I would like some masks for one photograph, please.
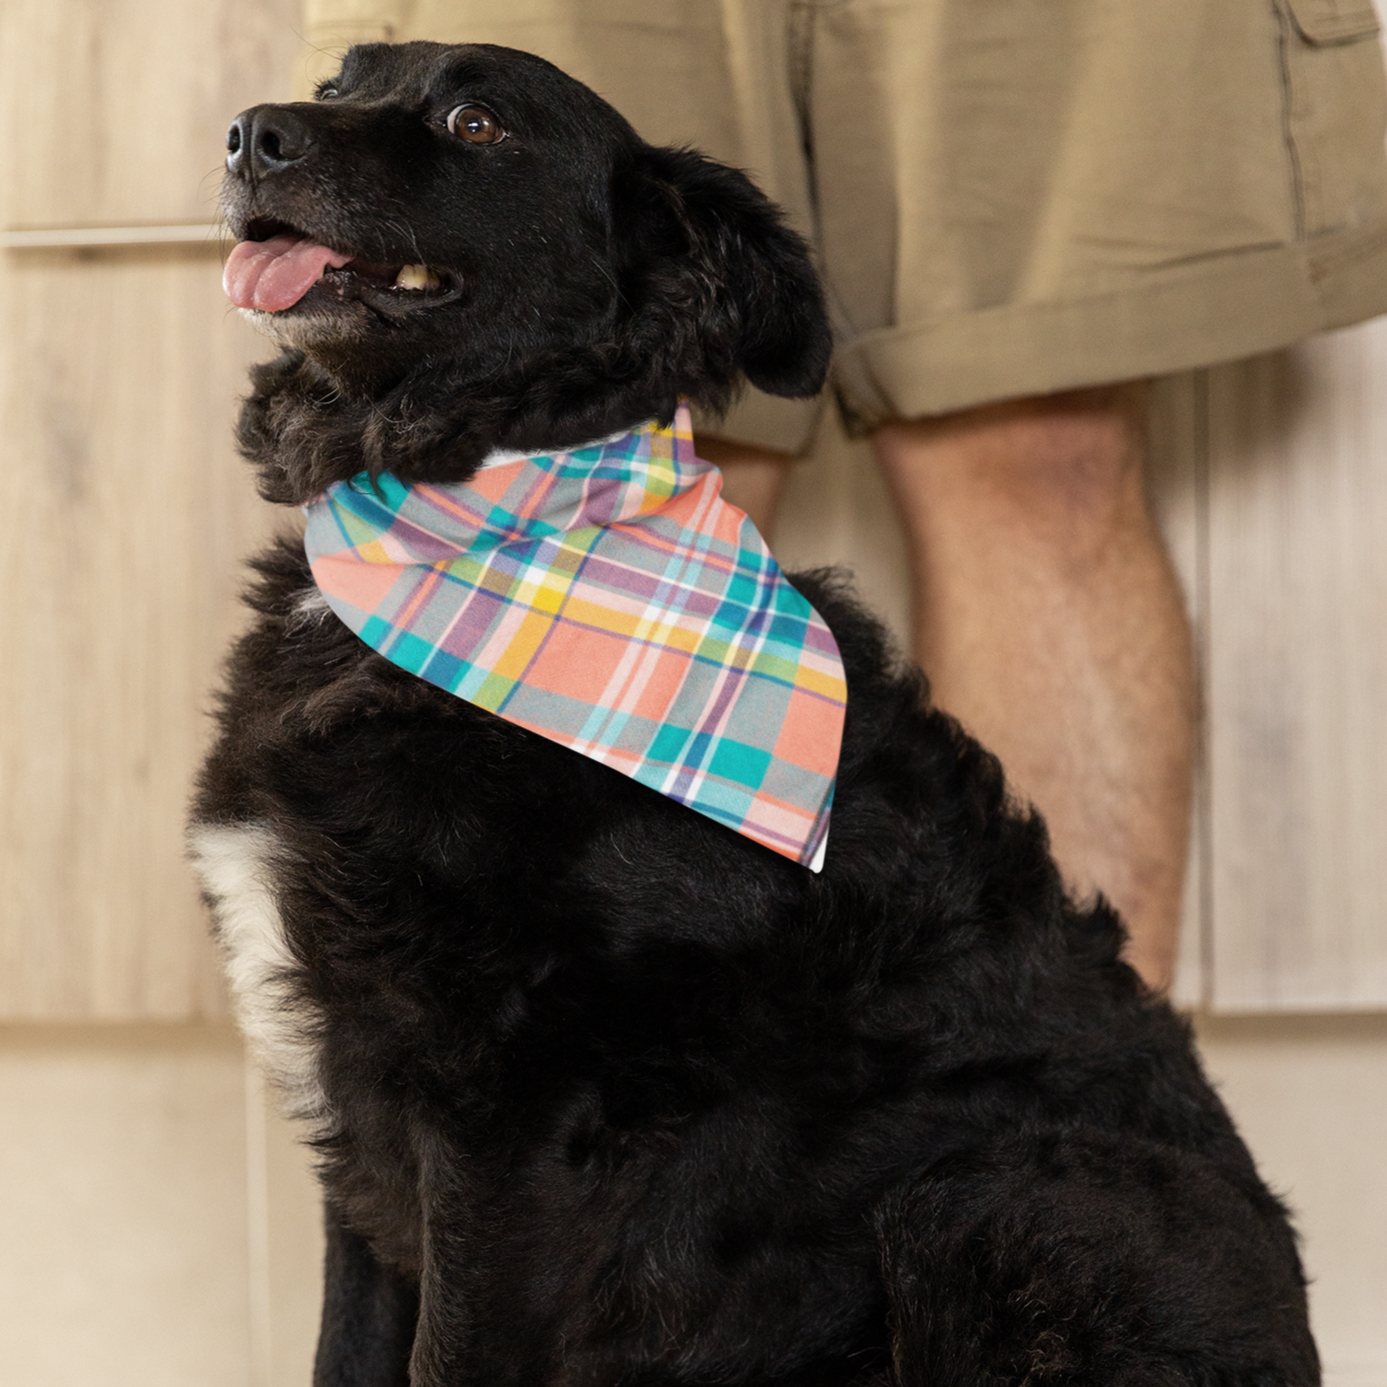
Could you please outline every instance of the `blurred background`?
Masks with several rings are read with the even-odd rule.
[[[230,447],[230,428],[247,364],[270,353],[223,301],[215,203],[226,124],[245,105],[288,98],[313,54],[299,0],[3,0],[0,24],[0,426],[7,505],[0,541],[0,1381],[25,1387],[307,1387],[316,1322],[321,1237],[308,1161],[244,1060],[181,847],[181,825],[219,661],[236,626],[241,559],[277,524]],[[1270,1180],[1296,1210],[1311,1274],[1313,1313],[1331,1387],[1387,1387],[1387,319],[1280,354],[1161,382],[1153,400],[1154,491],[1197,628],[1206,716],[1177,1000],[1192,1015],[1206,1061]],[[798,470],[774,540],[786,566],[843,562],[898,632],[907,630],[903,544],[869,455],[828,420],[814,457]]]

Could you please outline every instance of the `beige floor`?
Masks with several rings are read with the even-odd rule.
[[[0,1383],[19,1387],[307,1387],[316,1314],[319,1241],[315,1195],[302,1158],[277,1119],[266,1120],[258,1083],[247,1080],[240,1044],[231,1030],[187,1027],[80,1028],[0,1027]],[[1298,1212],[1314,1282],[1313,1309],[1331,1387],[1387,1387],[1387,1104],[1387,1017],[1208,1020],[1199,1027],[1208,1065],[1243,1126],[1267,1177]]]
[[[1206,1065],[1242,1129],[1267,1181],[1290,1203],[1304,1240],[1314,1324],[1330,1387],[1387,1387],[1387,1016],[1328,1016],[1263,1018],[1205,1018],[1198,1028]]]
[[[14,1387],[165,1387],[245,1387],[249,1331],[245,1087],[241,1046],[230,1030],[93,1028],[7,1029],[0,1037],[0,1378]]]
[[[247,1071],[240,1039],[230,1027],[10,1027],[0,1028],[0,1381],[8,1387],[253,1387],[309,1382],[320,1251],[316,1197],[302,1154],[277,1118],[266,1119],[258,1080]]]

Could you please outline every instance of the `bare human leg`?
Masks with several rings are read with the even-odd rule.
[[[1173,963],[1185,857],[1196,695],[1188,625],[1170,564],[1145,503],[1142,478],[1144,391],[1128,386],[1012,402],[880,428],[874,441],[911,541],[916,653],[931,679],[935,699],[1001,757],[1013,785],[1045,813],[1059,865],[1081,894],[1100,889],[1119,907],[1133,936],[1128,958],[1151,986],[1167,988]],[[786,455],[701,437],[699,454],[723,468],[726,494],[767,532],[789,469]]]
[[[933,419],[886,425],[875,434],[876,449],[908,530],[914,569],[916,655],[931,678],[935,698],[999,755],[1016,789],[1038,805],[1048,822],[1057,859],[1072,887],[1085,894],[1100,888],[1120,910],[1132,935],[1128,959],[1152,987],[1167,988],[1173,967],[1187,839],[1196,702],[1190,629],[1168,556],[1146,505],[1143,483],[1145,391],[1130,385],[1007,402]]]

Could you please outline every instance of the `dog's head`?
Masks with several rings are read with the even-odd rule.
[[[650,146],[596,94],[532,54],[486,45],[418,44],[357,46],[312,102],[254,107],[238,117],[229,134],[223,211],[239,244],[228,265],[228,292],[288,352],[260,371],[242,425],[243,447],[263,468],[267,495],[294,502],[363,469],[392,471],[407,481],[461,479],[492,447],[537,448],[575,444],[671,412],[680,394],[713,408],[724,407],[743,377],[770,393],[803,397],[821,388],[831,342],[820,291],[803,243],[744,175],[690,151]]]

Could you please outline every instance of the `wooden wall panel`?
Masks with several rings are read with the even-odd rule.
[[[206,737],[208,693],[236,616],[239,563],[266,522],[244,466],[233,454],[229,429],[246,362],[265,347],[223,304],[217,256],[194,250],[11,256],[4,278],[7,337],[3,415],[10,462],[2,590],[24,597],[0,605],[0,759],[0,849],[7,879],[0,903],[0,1017],[179,1018],[217,1013],[221,997],[191,879],[181,855],[181,828],[190,781]]]
[[[0,131],[0,219],[9,226],[213,221],[227,126],[238,111],[259,101],[287,99],[301,28],[299,0],[33,0],[7,0],[0,8]]]
[[[206,698],[233,622],[240,560],[266,521],[228,436],[247,361],[268,352],[225,306],[215,244],[77,252],[8,251],[0,262],[0,406],[10,482],[1,575],[8,595],[0,626],[0,1019],[174,1019],[222,1014],[221,985],[180,847],[188,785],[206,735]],[[244,105],[286,95],[300,44],[299,1],[14,0],[0,7],[0,221],[8,228],[213,221],[226,125]]]
[[[1210,372],[1209,614],[1208,677],[1213,1006],[1220,1011],[1379,1008],[1387,1006],[1387,415],[1381,393],[1387,374],[1387,323],[1377,322],[1319,339],[1293,350]]]
[[[249,345],[217,295],[215,256],[197,248],[64,257],[12,253],[0,273],[7,357],[4,425],[18,466],[4,561],[7,590],[25,592],[3,617],[8,658],[0,667],[0,847],[7,853],[0,909],[0,1016],[197,1016],[221,1006],[176,844],[184,786],[204,731],[197,710],[228,628],[231,578],[257,516],[225,434]],[[1190,888],[1180,997],[1226,1009],[1387,1006],[1387,872],[1378,859],[1387,804],[1381,705],[1387,652],[1381,548],[1386,423],[1374,413],[1371,382],[1387,363],[1383,332],[1370,326],[1275,357],[1173,382],[1158,392],[1153,490],[1207,653],[1208,775]],[[0,8],[0,135],[8,152],[0,182],[0,216],[8,226],[210,220],[224,126],[240,106],[286,93],[297,50],[298,0],[183,5],[167,0],[16,0]],[[874,477],[852,480],[853,507],[828,507],[810,472],[841,481],[861,465],[860,448],[835,443],[791,490],[779,539],[788,559],[857,557],[868,593],[900,624],[900,546]]]

